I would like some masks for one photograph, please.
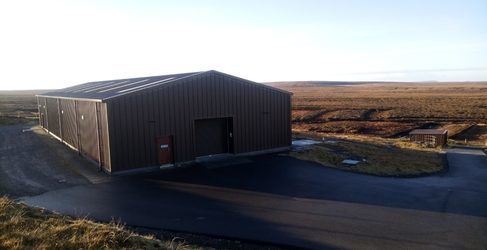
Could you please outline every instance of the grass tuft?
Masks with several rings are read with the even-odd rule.
[[[85,218],[80,218],[76,219],[55,213],[51,213],[39,208],[30,207],[22,203],[17,203],[3,196],[0,200],[0,249],[196,249],[190,248],[182,242],[175,240],[164,242],[156,239],[152,236],[144,236],[133,233],[125,229],[125,225],[119,221],[112,220],[109,224],[98,223]]]

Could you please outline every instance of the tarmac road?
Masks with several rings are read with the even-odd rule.
[[[102,221],[120,218],[129,225],[259,241],[312,249],[487,249],[487,156],[480,150],[454,148],[447,151],[451,171],[435,176],[416,178],[385,178],[353,173],[327,168],[317,164],[275,154],[249,157],[245,163],[217,168],[207,168],[204,163],[169,171],[154,172],[128,177],[119,177],[97,184],[84,184],[55,189],[39,195],[22,198],[25,203],[70,215],[83,216]]]

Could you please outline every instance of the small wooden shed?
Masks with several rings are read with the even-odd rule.
[[[410,140],[412,142],[433,143],[437,146],[441,146],[446,144],[447,143],[448,135],[448,130],[428,129],[414,129],[416,130],[412,130],[409,134]]]

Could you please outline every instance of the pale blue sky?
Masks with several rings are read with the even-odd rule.
[[[216,70],[258,82],[308,80],[377,81],[487,81],[487,0],[399,1],[264,1],[228,1],[98,0],[26,0],[22,1],[1,1],[0,6],[0,55],[1,89],[62,88],[90,81],[211,70]]]

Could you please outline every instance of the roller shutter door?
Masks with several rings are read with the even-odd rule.
[[[218,118],[216,119],[211,119],[195,120],[195,153],[196,157],[212,155],[216,154],[229,153],[228,140],[228,118]]]

